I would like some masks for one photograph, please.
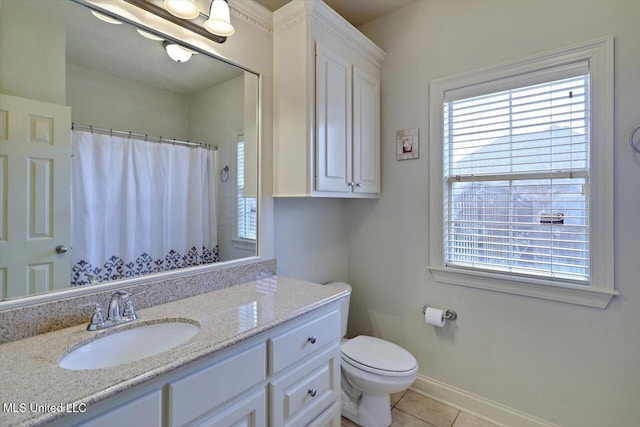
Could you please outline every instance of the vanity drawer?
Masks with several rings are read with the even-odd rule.
[[[307,425],[307,427],[341,427],[341,401],[337,401],[327,409],[317,418]]]
[[[269,373],[272,375],[301,359],[309,357],[315,352],[330,342],[339,338],[340,330],[340,312],[334,311],[310,322],[268,340],[270,357],[269,360]]]
[[[272,426],[301,426],[307,424],[315,419],[340,398],[340,349],[337,343],[324,350],[316,357],[293,371],[282,377],[270,382],[269,387],[270,409],[271,407],[270,420]]]
[[[260,344],[192,374],[168,385],[169,395],[169,418],[171,426],[180,426],[196,419],[228,400],[245,391],[266,378],[266,349],[265,344]]]

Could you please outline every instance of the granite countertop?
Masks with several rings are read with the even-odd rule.
[[[139,310],[139,319],[129,324],[97,332],[88,332],[84,324],[0,345],[0,404],[27,404],[27,411],[7,412],[5,407],[0,409],[0,426],[26,426],[43,424],[64,415],[56,412],[30,412],[29,404],[53,405],[82,403],[88,406],[221,350],[346,295],[346,291],[336,288],[283,277],[273,276],[176,301]],[[102,369],[73,371],[58,367],[58,357],[93,337],[142,324],[166,321],[168,319],[176,321],[182,319],[198,323],[200,327],[198,334],[183,344],[168,351],[131,363]]]

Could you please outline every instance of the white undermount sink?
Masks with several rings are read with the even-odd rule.
[[[87,370],[104,368],[129,363],[167,351],[187,341],[197,334],[200,328],[195,324],[184,321],[168,321],[161,323],[147,324],[117,332],[89,341],[60,358],[58,363],[60,367],[71,370]]]

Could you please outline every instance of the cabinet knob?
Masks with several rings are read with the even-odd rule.
[[[315,344],[317,340],[318,339],[314,336],[309,336],[308,338],[308,342],[312,344]]]
[[[354,184],[354,182],[348,182],[347,185],[348,187],[353,188]]]
[[[362,187],[362,183],[361,182],[357,182],[355,186],[358,188]]]
[[[308,390],[308,394],[312,397],[315,397],[317,393],[317,390],[314,388]]]
[[[55,249],[56,253],[61,254],[67,253],[68,249],[66,246],[62,245],[59,245],[55,247]]]

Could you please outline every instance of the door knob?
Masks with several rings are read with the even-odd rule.
[[[68,249],[66,246],[62,245],[59,245],[55,247],[55,249],[56,253],[61,254],[67,253]]]

